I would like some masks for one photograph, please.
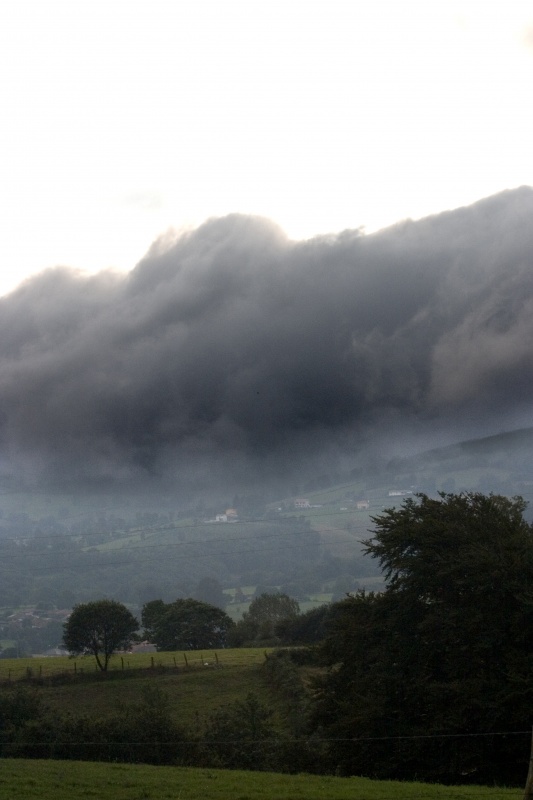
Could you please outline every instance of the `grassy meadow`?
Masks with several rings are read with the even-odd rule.
[[[274,696],[263,678],[262,667],[265,660],[265,649],[251,648],[186,653],[187,667],[183,653],[140,653],[113,657],[110,670],[106,675],[95,669],[94,657],[77,658],[77,671],[74,673],[74,660],[65,657],[0,660],[0,691],[21,681],[34,684],[49,709],[60,714],[74,710],[80,714],[110,714],[138,699],[147,688],[156,687],[165,693],[171,713],[176,715],[182,725],[194,730],[202,724],[204,718],[219,708],[243,699],[251,692],[275,711],[282,707],[282,700]]]
[[[195,729],[202,724],[203,719],[219,708],[243,699],[249,693],[253,693],[263,702],[272,705],[276,700],[262,678],[260,664],[252,664],[242,667],[234,666],[211,671],[209,678],[200,670],[192,669],[187,671],[140,674],[130,680],[98,681],[81,684],[76,682],[53,687],[45,687],[41,690],[48,707],[60,713],[76,707],[76,713],[106,713],[117,710],[140,697],[145,689],[156,687],[164,692],[168,700],[168,709],[185,727]]]
[[[112,657],[108,668],[110,672],[158,668],[156,667],[183,669],[199,667],[240,667],[261,664],[265,659],[265,648],[235,648],[209,651],[134,653],[117,654]],[[85,674],[99,672],[94,657],[88,656],[72,658],[68,656],[38,657],[0,659],[0,683],[11,680],[17,680],[28,677],[39,678],[46,678],[64,674]]]
[[[292,775],[224,770],[121,764],[3,759],[0,763],[0,795],[7,800],[71,800],[76,797],[103,800],[267,800],[391,800],[504,800],[517,800],[523,796],[523,790],[472,786],[454,787],[387,781],[374,781],[363,778],[344,778],[329,776]]]

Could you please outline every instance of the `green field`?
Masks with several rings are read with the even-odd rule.
[[[237,648],[212,651],[167,652],[126,654],[113,656],[108,669],[113,672],[131,669],[150,669],[154,667],[178,668],[237,666],[246,666],[263,663],[266,652],[264,648]],[[90,656],[74,658],[58,656],[56,657],[37,657],[6,659],[0,659],[0,683],[9,680],[16,680],[27,677],[44,678],[65,674],[87,673],[98,672],[94,658]]]
[[[52,687],[43,687],[41,691],[48,707],[60,713],[76,708],[76,713],[96,713],[104,715],[126,706],[140,697],[147,688],[156,687],[164,692],[168,702],[168,709],[184,727],[196,730],[206,717],[217,709],[243,699],[250,692],[271,707],[281,705],[279,699],[273,697],[262,677],[260,664],[250,664],[246,666],[228,666],[212,671],[207,680],[204,672],[198,669],[182,670],[175,672],[156,672],[152,675],[150,670],[146,670],[146,676],[140,674],[132,679],[107,681],[103,680],[81,684],[77,683]]]
[[[0,691],[26,681],[37,690],[49,709],[58,714],[67,713],[75,709],[77,714],[98,714],[103,716],[116,712],[141,697],[147,688],[154,687],[164,692],[170,712],[176,716],[184,727],[196,730],[206,717],[217,709],[243,699],[248,693],[252,693],[274,710],[281,713],[283,704],[279,698],[273,695],[263,677],[262,666],[265,661],[265,650],[257,648],[180,653],[131,654],[123,656],[125,668],[121,669],[121,657],[114,656],[109,674],[95,670],[94,659],[89,657],[73,661],[67,657],[0,660]],[[188,668],[183,657],[187,658]]]
[[[385,782],[359,778],[341,778],[329,776],[291,775],[223,770],[180,768],[122,764],[99,764],[88,762],[72,762],[5,759],[0,762],[0,796],[6,800],[67,800],[96,797],[100,800],[260,800],[267,799],[286,800],[446,800],[517,800],[523,796],[523,790],[480,787],[447,787],[415,783]]]

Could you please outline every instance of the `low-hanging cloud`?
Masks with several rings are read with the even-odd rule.
[[[355,457],[358,448],[404,431],[482,434],[524,423],[533,399],[533,190],[525,187],[417,222],[407,221],[367,237],[355,230],[295,243],[268,220],[238,215],[215,219],[175,239],[157,242],[129,275],[104,273],[89,278],[65,267],[45,271],[0,300],[0,432],[2,469],[36,481],[110,481],[132,485],[145,478],[191,488],[256,479],[261,481],[317,465],[320,458]]]

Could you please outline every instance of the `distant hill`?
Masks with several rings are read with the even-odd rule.
[[[533,459],[533,426],[505,432],[485,437],[463,441],[459,443],[425,451],[414,459],[421,458],[425,461],[441,462],[450,459],[457,459],[459,453],[464,456],[477,457],[511,456],[515,453],[529,450]]]
[[[511,496],[519,494],[529,501],[533,501],[533,426],[504,432],[489,436],[466,440],[403,457],[401,455],[380,463],[366,463],[362,457],[350,471],[341,475],[323,475],[303,486],[299,501],[308,501],[311,509],[297,508],[298,513],[314,517],[313,506],[322,505],[339,510],[348,504],[363,500],[370,500],[369,515],[385,505],[398,504],[406,494],[421,492],[434,495],[441,491],[450,492],[476,491]],[[280,502],[284,508],[290,507],[295,498],[287,498]]]
[[[63,609],[96,596],[113,596],[136,607],[159,596],[169,602],[177,596],[193,596],[202,578],[216,578],[229,593],[246,586],[286,592],[305,604],[320,595],[324,601],[359,586],[369,587],[381,579],[378,565],[363,554],[361,544],[373,528],[372,518],[386,508],[400,505],[407,496],[422,492],[434,497],[440,492],[475,491],[523,497],[530,505],[525,516],[533,521],[533,426],[465,441],[382,462],[354,461],[352,471],[317,475],[313,481],[302,480],[291,495],[269,502],[269,497],[238,495],[219,506],[200,508],[192,512],[151,497],[143,511],[142,497],[128,508],[101,502],[98,497],[77,498],[36,493],[14,492],[3,494],[0,509],[0,607],[43,604]],[[232,524],[213,521],[234,500],[239,516]],[[17,638],[5,617],[3,639]],[[40,643],[39,647],[56,645],[56,641]]]
[[[404,459],[396,459],[387,466],[387,473],[394,472],[409,478],[416,489],[430,494],[436,491],[480,491],[486,493],[492,492],[511,496],[519,494],[529,501],[533,501],[533,426],[470,440],[463,441],[453,445],[432,449]]]

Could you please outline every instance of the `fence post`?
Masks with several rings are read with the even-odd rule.
[[[184,658],[185,662],[186,668],[188,668],[188,662],[187,657],[185,653],[183,653]]]
[[[525,789],[524,796],[524,800],[532,800],[533,796],[533,728],[532,730],[532,734],[530,755],[528,772]]]

